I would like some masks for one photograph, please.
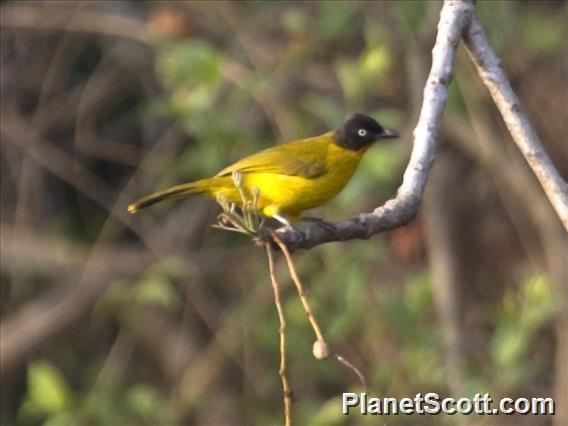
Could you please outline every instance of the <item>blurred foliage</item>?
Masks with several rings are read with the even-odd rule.
[[[71,405],[71,394],[68,383],[57,368],[45,361],[37,361],[30,363],[28,368],[27,381],[28,391],[26,397],[21,406],[20,414],[23,418],[28,417],[57,416],[69,409]]]
[[[558,307],[556,298],[550,282],[543,275],[530,278],[523,282],[519,290],[506,292],[502,304],[497,311],[495,322],[495,331],[491,340],[491,352],[492,364],[499,373],[500,381],[498,385],[507,389],[531,382],[537,376],[543,365],[536,365],[529,353],[531,342],[539,331],[549,322]]]
[[[95,394],[79,395],[76,402],[72,401],[69,385],[55,367],[44,361],[37,361],[29,365],[28,376],[28,392],[19,414],[21,421],[26,423],[34,419],[43,418],[42,425],[47,426],[56,426],[76,424],[98,424],[102,425],[129,424],[135,423],[141,425],[166,425],[174,424],[164,408],[167,404],[165,397],[154,386],[142,384],[136,384],[122,392],[99,392]]]
[[[208,229],[216,210],[207,216],[200,201],[159,205],[147,214],[159,218],[147,234],[151,240],[174,241],[169,248],[187,253],[188,263],[202,265],[201,280],[185,274],[183,265],[158,261],[143,266],[135,278],[114,280],[86,320],[80,320],[74,333],[52,341],[45,350],[33,355],[25,368],[26,384],[6,416],[7,424],[36,425],[128,425],[222,424],[223,415],[242,416],[223,424],[280,424],[282,416],[278,361],[278,321],[272,301],[265,257],[245,239]],[[226,13],[198,2],[169,4],[121,1],[122,13],[146,16],[150,26],[160,24],[165,35],[174,21],[176,37],[164,37],[152,45],[153,63],[148,71],[159,90],[139,103],[135,125],[142,128],[162,119],[181,128],[183,142],[170,151],[144,160],[137,194],[214,173],[233,160],[279,142],[327,131],[353,111],[369,112],[390,129],[412,127],[406,46],[421,45],[427,64],[438,14],[428,21],[434,2],[250,2],[219,5]],[[294,256],[325,334],[335,348],[364,370],[372,393],[398,398],[433,391],[448,395],[449,383],[442,338],[436,316],[431,271],[422,253],[416,258],[399,257],[392,248],[400,234],[368,240],[325,245]],[[462,369],[466,389],[476,392],[496,391],[495,397],[523,392],[532,383],[552,380],[543,365],[551,362],[551,355],[535,349],[559,309],[549,277],[526,268],[524,277],[508,285],[491,278],[488,285],[503,291],[494,301],[481,300],[471,309],[479,327],[487,331],[481,354],[471,354]],[[362,390],[352,373],[332,361],[318,362],[310,356],[314,335],[307,323],[303,309],[280,264],[279,271],[288,323],[289,363],[292,384],[298,399],[294,408],[297,424],[318,425],[376,424],[377,418],[346,418],[340,414],[338,393]],[[566,46],[566,6],[509,2],[478,2],[481,19],[506,66],[513,61],[548,61]],[[409,131],[403,140],[371,148],[353,180],[339,196],[316,214],[333,220],[373,208],[394,195],[410,152]],[[42,218],[51,234],[69,239],[93,242],[100,228],[94,208],[61,191]],[[200,351],[188,347],[187,365],[167,374],[175,360],[170,335],[178,325]],[[158,312],[173,329],[151,329],[150,346],[135,325],[144,330],[148,312]],[[78,56],[74,78],[84,84],[96,55]],[[464,114],[460,90],[451,86],[447,114]],[[130,169],[92,161],[92,169],[121,176],[131,175]],[[387,424],[437,424],[438,419],[392,417]],[[183,381],[194,362],[204,377],[219,375],[218,379]],[[115,233],[118,244],[132,244],[133,236],[123,231]],[[40,294],[38,285],[17,290],[27,298]],[[149,151],[157,139],[154,135],[138,142],[139,147]],[[122,336],[128,336],[119,362],[113,357]],[[431,39],[417,40],[417,33],[426,26]],[[109,384],[101,378],[106,367],[114,370]],[[424,236],[419,232],[410,242],[422,248]],[[112,128],[131,125],[117,119],[106,126]],[[134,76],[137,68],[122,67]],[[108,106],[116,106],[115,91]]]

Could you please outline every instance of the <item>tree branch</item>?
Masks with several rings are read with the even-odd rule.
[[[473,0],[445,0],[440,17],[436,42],[432,54],[432,66],[424,91],[424,98],[420,115],[414,134],[414,145],[409,163],[404,174],[404,178],[395,198],[390,200],[370,213],[363,213],[325,228],[313,225],[306,229],[303,236],[288,228],[278,229],[277,234],[290,250],[313,247],[322,243],[355,239],[366,239],[375,234],[403,226],[416,216],[423,194],[429,171],[434,159],[437,132],[447,97],[447,90],[451,80],[456,49],[462,37],[483,81],[500,111],[512,137],[539,181],[564,226],[568,231],[568,185],[561,177],[543,148],[537,135],[522,108],[494,52],[489,45],[482,28],[475,14],[475,6]]]
[[[281,229],[277,231],[279,237],[290,250],[313,247],[322,243],[352,239],[366,239],[374,235],[406,224],[416,216],[422,197],[430,168],[433,162],[437,133],[447,98],[448,87],[452,78],[453,65],[457,48],[463,31],[475,6],[472,2],[458,0],[446,0],[441,11],[436,42],[432,54],[432,66],[424,90],[424,97],[418,122],[414,132],[414,138],[412,154],[404,175],[403,182],[397,192],[397,196],[376,209],[371,213],[363,213],[346,220],[334,224],[334,230],[313,225],[306,229],[303,239],[297,233],[289,229]]]
[[[56,31],[65,31],[83,33],[91,33],[115,37],[121,37],[135,41],[145,46],[151,46],[153,38],[144,21],[117,15],[111,15],[91,10],[79,10],[75,8],[64,7],[50,8],[31,6],[20,6],[5,6],[1,8],[0,21],[0,26],[17,29],[22,29]]]
[[[473,14],[464,34],[464,42],[482,80],[499,110],[508,129],[514,141],[542,186],[549,200],[564,226],[568,232],[568,185],[559,174],[543,147],[536,132],[522,108],[519,100],[514,92],[497,56],[489,44],[484,31],[477,17]]]

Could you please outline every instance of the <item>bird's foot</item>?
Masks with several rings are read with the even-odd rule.
[[[283,231],[284,232],[291,232],[295,234],[297,241],[302,241],[306,239],[307,237],[306,233],[297,227],[291,224],[288,224],[278,229]]]
[[[279,233],[283,232],[288,233],[288,232],[294,234],[296,241],[302,241],[306,238],[306,234],[300,229],[294,225],[285,217],[279,214],[271,216],[279,222],[284,225],[276,230]]]
[[[305,233],[300,229],[293,224],[288,219],[281,215],[274,215],[273,218],[277,220],[285,226],[279,228],[284,231],[289,231],[293,232],[298,235],[299,239],[302,240],[305,238]]]

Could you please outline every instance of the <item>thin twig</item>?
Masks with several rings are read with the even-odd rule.
[[[339,362],[354,372],[361,382],[364,389],[366,391],[368,390],[366,380],[364,376],[358,368],[343,356],[336,353],[334,355],[338,362]]]
[[[154,40],[144,21],[137,19],[90,10],[83,10],[79,11],[67,7],[45,8],[34,6],[19,6],[4,6],[0,15],[0,23],[2,27],[18,29],[22,28],[40,31],[60,31],[98,34],[106,36],[126,38],[137,42],[144,46],[151,46]]]
[[[279,246],[285,257],[291,277],[294,283],[311,326],[316,336],[316,340],[313,345],[313,354],[316,359],[321,360],[325,359],[332,355],[342,364],[356,374],[365,389],[367,389],[366,381],[359,369],[341,355],[334,353],[325,340],[305,293],[304,287],[297,273],[289,251],[284,244],[273,231],[269,231],[273,241]],[[284,398],[286,426],[291,423],[291,407],[293,400],[292,392],[289,385],[286,373],[285,336],[286,325],[279,294],[278,284],[275,277],[271,247],[272,240],[254,238],[258,241],[262,241],[267,253],[270,273],[274,294],[275,303],[277,308],[280,324],[280,342],[281,362],[279,372],[282,382]],[[251,235],[261,233],[262,224],[257,228],[257,222],[252,223],[254,214],[256,210],[256,202],[247,208],[243,208],[243,217],[234,210],[235,205],[230,203],[222,197],[218,197],[217,201],[225,211],[218,216],[218,223],[212,226],[221,229]],[[241,196],[242,205],[247,207],[250,203],[241,186],[241,176],[232,176]],[[244,225],[246,221],[250,225]]]
[[[118,226],[114,218],[121,220],[126,203],[122,194],[128,193],[135,182],[134,178],[130,179],[115,202],[111,203],[105,200],[113,200],[114,196],[103,196],[111,193],[105,190],[102,196],[100,190],[107,188],[94,177],[86,178],[91,175],[87,169],[83,169],[79,175],[70,175],[69,164],[74,164],[63,151],[44,140],[28,121],[23,119],[19,114],[10,114],[10,119],[3,110],[1,131],[10,141],[22,146],[35,161],[92,199],[110,212],[100,231],[83,268],[82,278],[75,282],[72,291],[56,288],[44,297],[4,319],[1,326],[0,353],[0,376],[23,360],[47,339],[71,325],[92,306],[112,281],[101,279],[100,271],[108,268],[108,259],[104,255],[108,250],[108,243],[117,232]],[[159,260],[164,260],[166,253],[172,253],[165,248],[171,243],[167,240],[149,238],[139,226],[124,220],[123,224],[133,230]],[[153,157],[166,146],[170,146],[171,130],[146,154],[144,162]],[[193,263],[185,259],[184,264],[190,272],[197,273]]]
[[[342,364],[355,373],[361,382],[366,391],[367,385],[365,378],[358,368],[343,356],[333,352],[330,346],[326,341],[314,315],[304,290],[303,285],[297,274],[292,258],[287,248],[273,231],[272,238],[281,249],[287,262],[291,277],[295,285],[307,316],[316,336],[316,340],[313,345],[313,354],[316,359],[321,360],[325,359],[332,355]]]
[[[306,296],[304,288],[298,276],[293,262],[288,249],[279,237],[274,233],[272,233],[272,237],[282,251],[287,262],[291,277],[295,285],[305,311],[318,341],[327,346],[325,340]]]
[[[265,247],[268,259],[269,269],[271,281],[274,293],[274,299],[278,314],[280,326],[279,328],[280,342],[280,362],[279,373],[282,382],[285,420],[285,426],[291,426],[292,422],[292,415],[293,393],[288,381],[286,363],[286,345],[285,334],[286,324],[284,316],[282,304],[281,304],[279,288],[274,271],[274,264],[270,244],[266,242]]]

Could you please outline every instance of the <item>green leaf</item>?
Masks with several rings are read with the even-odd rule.
[[[406,287],[405,294],[405,303],[407,304],[409,311],[418,317],[424,316],[430,313],[433,309],[433,304],[432,289],[428,273],[421,273],[410,280]]]
[[[357,65],[348,59],[339,59],[336,63],[336,71],[345,99],[348,104],[352,104],[358,100],[360,91],[359,86],[357,70]]]
[[[317,34],[328,40],[340,37],[345,37],[356,28],[353,24],[355,15],[357,10],[351,2],[320,2],[320,15],[315,27]]]
[[[209,87],[213,87],[217,85],[220,79],[220,57],[216,50],[211,46],[201,41],[189,41],[187,42],[164,46],[159,52],[157,58],[157,68],[158,74],[163,80],[166,85],[171,86],[201,84]]]
[[[543,274],[529,278],[524,284],[522,290],[522,309],[520,317],[521,322],[530,330],[536,330],[549,320],[557,310],[557,298],[555,298],[552,286],[549,280]]]
[[[491,355],[494,365],[499,369],[502,384],[514,386],[520,382],[525,381],[538,370],[538,366],[527,356],[532,341],[537,331],[551,319],[557,307],[556,301],[550,282],[546,277],[538,275],[525,280],[520,287],[514,291],[506,291],[497,319],[496,329],[491,341]]]
[[[359,76],[365,80],[365,86],[369,86],[381,78],[391,65],[391,60],[392,56],[386,44],[380,44],[382,45],[369,46],[361,56],[359,60]]]
[[[69,409],[72,404],[71,392],[68,384],[65,378],[57,368],[46,361],[34,361],[29,365],[27,375],[27,385],[28,389],[20,411],[20,415],[35,417],[45,415],[61,413]]]
[[[186,118],[195,113],[202,112],[211,106],[215,101],[222,82],[221,69],[221,58],[216,49],[204,42],[191,40],[187,42],[170,44],[166,44],[159,50],[156,61],[157,75],[172,92],[170,99],[170,106],[177,115]]]
[[[369,172],[373,179],[373,184],[383,184],[389,182],[394,176],[400,165],[401,159],[393,149],[392,146],[377,144],[371,149],[369,149],[363,158],[361,164],[362,170]]]
[[[528,342],[527,335],[524,331],[515,325],[503,326],[497,329],[491,343],[491,355],[497,367],[512,368],[511,366],[516,366],[527,347]]]
[[[382,44],[368,46],[355,61],[345,58],[340,58],[335,65],[336,73],[344,94],[347,104],[352,108],[357,108],[360,103],[373,91],[377,83],[390,67],[392,60],[392,55],[386,45]]]
[[[291,7],[284,10],[281,20],[282,26],[289,34],[296,35],[300,35],[306,32],[306,30],[309,26],[308,18],[304,12],[300,9],[296,7]]]
[[[163,402],[160,394],[156,389],[148,385],[143,384],[139,384],[130,388],[126,396],[126,402],[128,406],[132,411],[145,417],[148,416],[153,416],[154,411],[162,409]]]
[[[135,288],[135,300],[140,303],[152,304],[166,308],[172,308],[177,304],[178,298],[177,294],[169,281],[165,276],[157,274],[152,274],[138,283]]]

